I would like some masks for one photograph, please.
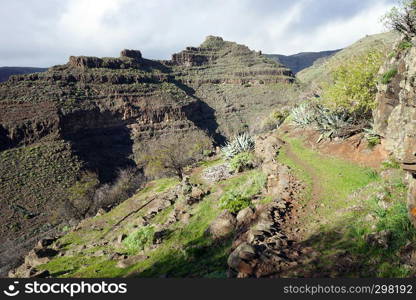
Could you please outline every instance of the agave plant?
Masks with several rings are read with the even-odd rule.
[[[366,139],[370,148],[375,146],[381,143],[381,136],[375,132],[376,131],[372,128],[364,128],[364,136]]]
[[[254,150],[255,143],[253,139],[249,134],[245,133],[239,135],[234,137],[230,142],[227,142],[225,146],[221,148],[221,150],[224,155],[227,159],[231,159],[232,158],[236,155],[243,152],[250,152]]]
[[[345,111],[332,111],[322,106],[318,105],[315,108],[316,115],[315,116],[315,125],[317,130],[321,132],[321,136],[318,140],[318,142],[325,138],[337,137],[342,135],[346,128],[350,128],[353,123],[353,119],[349,113]]]
[[[313,105],[309,103],[305,102],[292,109],[291,113],[292,121],[292,122],[301,127],[304,127],[309,126],[313,124],[315,120],[315,110]]]

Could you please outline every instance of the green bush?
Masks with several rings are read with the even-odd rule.
[[[395,76],[397,75],[398,71],[395,67],[394,69],[391,69],[383,74],[381,79],[381,83],[383,84],[387,84],[390,83],[391,79]]]
[[[241,210],[251,205],[251,199],[242,195],[242,194],[238,193],[234,191],[229,191],[222,196],[220,200],[220,208],[225,209],[232,213],[237,213]]]
[[[130,253],[135,253],[142,250],[147,246],[150,246],[153,240],[154,233],[155,231],[153,226],[145,226],[127,236],[124,240],[123,243],[124,245]]]
[[[392,169],[399,169],[401,168],[400,163],[393,159],[389,159],[391,160],[385,161],[381,163],[382,167],[383,170]]]
[[[413,240],[416,235],[415,229],[410,222],[408,216],[408,211],[406,203],[397,203],[392,206],[383,212],[378,215],[380,219],[377,225],[377,231],[388,230],[392,232],[392,248],[397,248],[406,244],[409,240]]]
[[[404,41],[401,42],[398,46],[399,49],[401,50],[405,50],[410,48],[414,45],[409,41],[404,40]]]
[[[282,110],[284,111],[278,110],[273,110],[268,117],[263,120],[262,129],[268,131],[273,130],[280,126],[286,119],[289,115],[289,111],[287,110]]]
[[[376,146],[380,144],[381,142],[381,138],[378,136],[372,136],[368,138],[367,139],[369,148],[372,149]]]
[[[238,154],[231,159],[230,162],[230,167],[233,172],[241,172],[245,170],[252,169],[254,166],[254,157],[252,153],[247,152],[243,152],[243,153]]]
[[[333,69],[331,73],[333,80],[333,84],[327,84],[323,87],[322,100],[324,105],[334,110],[339,109],[345,109],[351,112],[367,112],[372,110],[375,106],[375,97],[377,90],[377,75],[384,58],[383,52],[372,50],[365,54],[351,58]]]

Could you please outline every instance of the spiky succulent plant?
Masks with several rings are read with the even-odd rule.
[[[221,148],[221,150],[224,155],[227,159],[231,159],[232,158],[238,154],[244,152],[250,152],[254,150],[255,143],[252,137],[247,133],[243,133],[234,137],[231,141],[227,142],[225,146]]]
[[[307,102],[305,102],[292,109],[291,114],[292,122],[296,125],[302,127],[304,127],[309,126],[313,124],[315,120],[315,110],[313,105]]]
[[[317,142],[327,138],[342,137],[350,136],[352,133],[362,131],[365,125],[365,122],[358,120],[356,116],[347,111],[342,109],[334,110],[329,109],[317,103],[305,102],[292,110],[292,120],[295,125],[302,127],[311,127],[320,132],[321,134]]]

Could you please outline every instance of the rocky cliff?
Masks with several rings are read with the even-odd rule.
[[[151,143],[164,136],[204,131],[211,135],[217,143],[223,142],[226,136],[247,129],[252,120],[269,113],[271,108],[281,106],[291,100],[284,97],[284,90],[292,88],[291,84],[294,79],[290,70],[241,45],[210,36],[200,47],[190,47],[174,56],[168,61],[156,61],[145,59],[138,50],[123,50],[118,58],[103,58],[79,56],[72,56],[66,64],[55,66],[42,73],[12,76],[8,81],[0,84],[0,215],[0,230],[1,242],[18,237],[23,241],[43,230],[47,230],[60,221],[58,209],[61,201],[68,197],[68,191],[87,171],[97,174],[101,183],[113,181],[118,169],[136,165],[137,157],[144,145]]]
[[[411,41],[400,40],[395,45],[394,51],[390,54],[389,58],[380,70],[380,83],[378,87],[377,102],[377,107],[374,112],[374,130],[383,137],[383,144],[386,149],[394,159],[402,163],[403,169],[409,172],[407,177],[409,185],[408,203],[409,215],[414,225],[416,225],[416,116],[415,85],[416,59],[416,47],[415,49],[416,38]]]

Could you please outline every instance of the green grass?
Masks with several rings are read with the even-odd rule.
[[[322,274],[326,276],[347,277],[405,277],[410,275],[411,271],[401,264],[399,252],[407,243],[416,241],[416,233],[407,216],[406,195],[406,185],[402,182],[403,174],[401,170],[393,168],[394,173],[387,179],[381,179],[377,171],[369,168],[365,168],[343,160],[322,155],[305,147],[299,139],[286,138],[292,150],[302,163],[293,159],[284,150],[279,156],[279,161],[290,165],[294,172],[306,184],[306,190],[303,196],[303,200],[305,204],[317,197],[312,192],[313,181],[318,181],[320,188],[320,192],[315,204],[315,209],[302,220],[302,226],[310,229],[306,235],[304,243],[320,251],[320,257],[312,264],[307,265],[306,269],[314,273]],[[393,234],[387,250],[370,244],[366,241],[366,236],[371,233],[388,230]],[[340,257],[348,257],[349,261],[343,266]],[[380,204],[380,195],[387,208]]]
[[[398,46],[399,49],[401,50],[405,50],[410,48],[413,47],[413,46],[412,42],[408,41],[402,41]]]
[[[389,70],[382,75],[381,80],[380,80],[382,84],[386,84],[390,83],[391,79],[396,76],[398,72],[397,68],[394,68]]]
[[[318,206],[315,212],[307,219],[314,220],[318,220],[330,222],[333,215],[336,210],[341,209],[354,203],[345,203],[345,199],[354,191],[365,186],[371,182],[379,179],[379,177],[374,175],[373,170],[369,168],[361,167],[344,160],[332,157],[322,155],[304,146],[301,140],[297,139],[286,139],[290,145],[292,150],[299,159],[310,168],[314,170],[314,174],[311,174],[304,166],[299,164],[291,159],[283,149],[279,155],[278,160],[292,168],[297,176],[306,183],[306,188],[304,198],[305,202],[310,201],[312,197],[312,189],[313,181],[316,180],[315,185],[320,193],[320,198],[316,204]]]
[[[149,277],[158,277],[166,275],[170,277],[196,277],[221,278],[226,276],[227,265],[226,261],[228,257],[231,245],[231,238],[218,241],[212,240],[206,233],[208,226],[223,211],[219,206],[219,198],[226,192],[237,191],[249,197],[261,192],[264,186],[266,178],[259,170],[251,170],[220,182],[218,186],[212,188],[211,193],[200,202],[194,205],[191,211],[192,216],[187,224],[179,222],[168,227],[171,233],[157,249],[145,249],[145,253],[149,258],[126,268],[118,268],[115,261],[111,261],[106,256],[96,257],[91,257],[92,250],[81,253],[77,250],[73,257],[58,257],[39,268],[49,270],[54,277],[121,277],[126,276]],[[163,179],[151,183],[136,195],[105,215],[90,219],[85,229],[69,233],[59,240],[62,244],[67,244],[66,249],[76,249],[83,245],[89,245],[92,241],[111,240],[122,232],[128,233],[135,242],[138,229],[133,228],[127,221],[120,229],[105,235],[113,223],[128,212],[134,202],[136,207],[148,197],[174,186],[178,183],[176,179]],[[174,207],[169,207],[157,214],[150,224],[155,225],[164,222]],[[100,249],[130,254],[137,253],[137,246],[131,251],[131,247],[115,249],[110,246],[102,246],[94,249]],[[104,231],[91,231],[91,226],[95,224],[104,224]],[[139,213],[131,218],[133,219],[139,217]]]

